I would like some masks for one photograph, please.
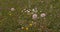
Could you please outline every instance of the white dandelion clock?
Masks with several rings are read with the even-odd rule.
[[[14,11],[15,9],[16,8],[11,8],[11,11]]]
[[[37,19],[37,14],[33,14],[32,17],[32,19]]]
[[[39,16],[44,17],[47,15],[45,13],[40,13],[42,14]]]

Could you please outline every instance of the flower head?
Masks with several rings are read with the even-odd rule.
[[[26,30],[28,30],[28,27],[26,27]]]
[[[40,13],[42,14],[39,16],[44,17],[47,15],[45,13]]]
[[[15,9],[16,8],[11,8],[11,11],[14,11]]]
[[[32,19],[37,19],[37,14],[33,14],[32,17]]]
[[[32,26],[32,24],[28,24],[31,26]]]

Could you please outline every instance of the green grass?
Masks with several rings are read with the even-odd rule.
[[[0,0],[0,32],[60,32],[60,0],[56,0],[54,1],[54,0]],[[34,20],[32,19],[32,14],[31,13],[32,13],[32,11],[30,13],[22,12],[21,11],[26,8],[26,9],[31,9],[31,10],[36,7],[39,9],[37,10],[38,12],[36,14],[38,14],[39,19]],[[46,16],[45,19],[40,17],[40,14],[43,13],[43,12],[47,14]],[[30,23],[32,23],[33,20],[33,23],[35,23],[36,22],[36,24],[33,24],[33,26],[31,27],[29,26]],[[10,10],[11,8],[15,8],[15,11],[12,11]],[[25,29],[27,26],[29,29],[28,30]],[[24,29],[21,29],[21,27],[24,27]],[[27,2],[30,1],[31,3]],[[41,10],[42,12],[40,12]],[[11,14],[10,16],[9,14]],[[29,6],[29,5],[31,5]],[[42,1],[43,1],[43,2]],[[42,2],[42,3],[41,2]],[[52,15],[52,16],[51,15]]]

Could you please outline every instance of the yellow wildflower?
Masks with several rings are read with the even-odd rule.
[[[26,30],[28,30],[28,27],[26,27]]]
[[[32,24],[28,24],[31,26],[32,26]]]

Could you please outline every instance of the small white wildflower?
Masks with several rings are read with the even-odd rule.
[[[29,13],[31,11],[27,10],[25,10]]]
[[[33,12],[39,12],[35,9],[32,9]]]
[[[36,9],[32,9],[33,13],[35,10]]]
[[[40,13],[42,14],[39,16],[44,17],[47,15],[45,13]]]
[[[29,13],[31,11],[27,10],[25,12]]]
[[[11,8],[11,11],[14,11],[15,9],[16,8]]]

